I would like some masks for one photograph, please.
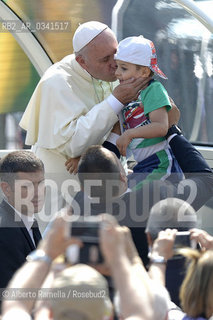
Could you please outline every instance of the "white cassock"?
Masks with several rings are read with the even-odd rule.
[[[118,83],[116,82],[112,83],[96,80],[80,66],[76,60],[74,55],[68,55],[59,62],[56,63],[47,70],[41,79],[36,88],[26,109],[20,122],[20,126],[27,131],[25,144],[34,146],[32,149],[40,159],[44,162],[45,170],[47,176],[55,176],[65,179],[73,179],[76,181],[77,177],[67,172],[65,165],[65,161],[70,157],[75,157],[79,156],[90,146],[96,144],[102,144],[107,137],[113,125],[118,121],[118,117],[109,104],[105,99],[109,96],[113,89]]]

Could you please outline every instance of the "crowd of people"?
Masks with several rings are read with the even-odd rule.
[[[26,131],[26,144],[32,145],[32,152],[23,150],[11,152],[0,160],[1,188],[4,198],[0,206],[0,250],[2,258],[0,262],[1,311],[3,320],[9,320],[15,317],[23,319],[91,320],[124,319],[135,320],[210,319],[213,315],[213,236],[198,228],[196,212],[213,196],[213,172],[197,149],[185,138],[178,127],[179,111],[161,83],[153,79],[154,74],[166,77],[159,68],[154,44],[141,36],[126,38],[118,44],[115,35],[107,25],[93,20],[78,26],[73,38],[74,54],[68,56],[48,69],[38,84],[20,123]],[[70,228],[79,217],[83,218],[89,216],[95,216],[99,226],[95,241],[93,237],[94,229],[87,226],[87,238],[80,233],[74,236]],[[103,259],[96,264],[82,264],[80,252],[87,247],[92,256],[96,255],[95,247],[99,249]],[[124,157],[131,151],[134,156],[135,165],[132,173]],[[54,187],[49,193],[45,183],[50,176]],[[43,222],[41,213],[44,207],[46,215]],[[185,259],[192,260],[186,268]],[[45,230],[42,240],[41,227]],[[55,203],[59,210],[55,213]]]

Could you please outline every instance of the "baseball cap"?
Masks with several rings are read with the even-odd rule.
[[[98,35],[108,27],[106,24],[96,21],[91,21],[84,23],[79,25],[79,26],[76,30],[73,37],[73,46],[74,52],[78,52],[79,51],[85,46]]]
[[[156,50],[152,41],[145,38],[141,35],[139,36],[128,37],[121,41],[118,46],[117,52],[115,55],[115,59],[135,64],[149,67],[154,73],[164,79],[167,79],[166,75],[160,70],[157,63],[157,59]]]
[[[60,320],[66,318],[65,314],[69,315],[68,319],[75,318],[75,316],[80,315],[86,319],[93,320],[110,319],[112,312],[112,304],[109,297],[108,286],[106,279],[97,271],[93,268],[84,264],[77,264],[63,270],[59,273],[57,273],[52,286],[54,292],[61,291],[61,298],[56,297],[52,299],[52,307],[54,318]],[[65,296],[63,299],[63,292]]]

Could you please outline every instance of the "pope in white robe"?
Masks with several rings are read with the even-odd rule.
[[[102,144],[113,126],[118,120],[116,113],[105,99],[110,95],[117,82],[110,83],[94,79],[88,72],[83,69],[75,59],[75,55],[69,55],[49,68],[41,79],[36,88],[21,120],[20,126],[27,131],[25,144],[29,145],[33,145],[33,149],[37,155],[44,163],[46,172],[57,173],[66,173],[69,179],[71,174],[67,172],[65,165],[66,160],[71,157],[78,157],[90,146],[96,144]]]
[[[67,56],[60,61],[51,66],[45,73],[39,82],[32,96],[20,122],[20,126],[26,131],[26,145],[31,145],[32,149],[43,162],[45,167],[46,176],[52,180],[49,183],[51,189],[51,204],[56,195],[66,194],[69,185],[68,180],[72,187],[67,194],[74,196],[80,189],[76,176],[70,174],[65,167],[65,163],[67,159],[80,156],[89,146],[97,144],[102,144],[108,136],[113,126],[118,120],[118,114],[123,105],[112,95],[113,89],[119,84],[116,82],[109,82],[98,80],[90,75],[81,65],[78,61],[75,54]],[[77,29],[73,38],[73,47],[75,52],[78,52],[103,31],[108,28],[108,25],[93,21],[80,25]],[[115,46],[117,40],[113,37],[113,45]],[[71,204],[72,197],[65,200]],[[56,193],[52,191],[56,186],[58,190]],[[54,207],[54,212],[57,208],[58,207]]]
[[[85,71],[75,59],[75,54],[67,56],[59,62],[50,67],[45,73],[38,84],[24,113],[20,123],[21,127],[26,130],[26,144],[33,146],[32,149],[35,153],[43,162],[45,167],[46,177],[52,180],[50,187],[56,182],[59,188],[66,179],[69,179],[72,187],[69,191],[72,197],[80,190],[79,184],[77,182],[77,176],[72,175],[66,170],[65,163],[68,158],[72,158],[80,156],[89,146],[96,144],[102,144],[107,137],[112,127],[118,120],[117,114],[112,108],[106,99],[111,93],[117,82],[110,83],[94,79],[87,71]],[[62,205],[58,205],[54,210],[60,209]],[[60,190],[54,196],[61,194]],[[66,200],[71,203],[72,198]],[[66,191],[61,193],[66,194]]]

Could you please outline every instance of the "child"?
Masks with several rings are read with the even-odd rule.
[[[181,170],[171,150],[165,137],[168,130],[168,117],[167,112],[171,109],[171,105],[169,97],[165,89],[161,83],[152,79],[146,88],[140,92],[138,100],[134,101],[123,107],[120,118],[122,134],[117,140],[116,144],[121,154],[125,156],[127,150],[127,157],[132,153],[137,164],[133,169],[134,172],[143,172],[148,180],[159,179],[163,180],[168,178],[172,172],[180,173],[175,175],[175,180],[179,180],[183,178]],[[132,78],[147,78],[155,74],[164,79],[168,79],[165,75],[159,68],[157,64],[157,60],[156,51],[153,42],[141,36],[136,37],[128,37],[120,42],[115,57],[117,64],[116,75],[120,82]],[[174,181],[174,175],[171,180]]]

